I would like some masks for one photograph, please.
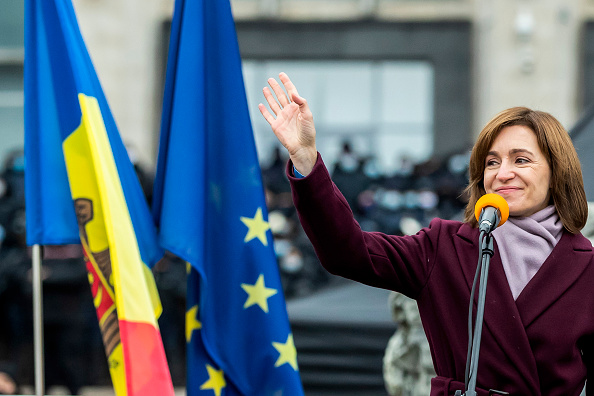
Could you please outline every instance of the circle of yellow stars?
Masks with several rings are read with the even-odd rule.
[[[289,364],[295,371],[298,371],[297,361],[296,356],[297,356],[292,334],[289,334],[285,343],[273,342],[272,344],[275,349],[279,352],[279,356],[275,364],[275,367],[279,367],[285,364]],[[221,396],[222,389],[226,387],[226,383],[223,370],[219,370],[206,363],[206,368],[209,378],[209,379],[200,386],[200,390],[213,390],[215,396]]]
[[[254,284],[241,283],[241,287],[248,295],[243,307],[245,309],[255,305],[259,306],[265,313],[269,313],[268,303],[268,299],[278,293],[277,289],[265,287],[265,283],[264,274],[260,274]],[[262,208],[258,208],[253,218],[245,217],[240,217],[240,220],[248,227],[248,231],[244,239],[244,244],[256,238],[266,247],[268,243],[266,234],[270,227],[269,223],[263,219]],[[292,333],[290,333],[284,343],[280,342],[272,342],[272,346],[276,349],[279,355],[275,363],[275,367],[279,367],[285,364],[289,364],[295,371],[298,371],[297,358],[297,354]],[[227,387],[223,370],[219,370],[206,363],[206,368],[209,379],[201,385],[200,390],[212,390],[216,396],[221,396],[223,388]],[[198,318],[199,306],[195,305],[188,310],[186,314],[186,339],[188,343],[191,341],[193,332],[202,328],[202,324]],[[187,268],[188,274],[190,271],[189,262]]]

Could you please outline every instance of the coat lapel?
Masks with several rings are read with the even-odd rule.
[[[516,367],[521,376],[525,379],[533,394],[540,394],[537,367],[522,320],[511,293],[501,262],[497,247],[495,245],[495,253],[490,262],[485,309],[483,331],[487,330],[509,359]],[[459,261],[470,293],[478,261],[478,242],[479,234],[478,230],[465,225],[461,227],[457,235],[454,239]],[[478,301],[478,284],[475,293],[475,308]]]
[[[524,327],[527,328],[540,314],[557,301],[560,297],[580,276],[587,267],[592,257],[592,244],[580,234],[576,235],[565,232],[563,236],[539,270],[522,291],[515,302],[520,313]],[[564,260],[563,257],[571,257],[571,260]]]

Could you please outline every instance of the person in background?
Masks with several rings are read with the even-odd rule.
[[[258,108],[291,158],[286,169],[299,218],[322,264],[329,272],[373,286],[395,291],[416,300],[430,348],[436,375],[431,381],[431,396],[450,395],[465,391],[467,386],[468,312],[471,290],[479,253],[479,232],[474,214],[476,201],[487,192],[501,195],[509,205],[510,219],[493,232],[495,243],[488,284],[476,392],[480,396],[497,394],[565,396],[580,395],[587,380],[586,395],[594,395],[594,254],[591,243],[580,232],[587,219],[587,205],[579,160],[568,133],[551,114],[522,107],[507,109],[494,116],[481,131],[472,150],[469,166],[468,202],[463,221],[435,219],[414,236],[398,236],[362,231],[343,196],[333,183],[316,146],[316,133],[311,110],[287,75],[282,72],[279,77],[288,95],[274,78],[263,91],[270,110],[261,103]]]

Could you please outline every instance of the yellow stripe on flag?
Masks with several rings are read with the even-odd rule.
[[[162,310],[152,272],[142,261],[123,190],[99,106],[95,98],[78,94],[82,115],[81,125],[62,143],[72,197],[74,201],[83,245],[88,262],[87,266],[96,289],[95,302],[108,357],[109,368],[116,396],[134,396],[142,394],[169,394],[173,392],[156,320]],[[135,335],[143,339],[144,344],[134,339]]]
[[[82,124],[64,141],[63,146],[73,199],[84,198],[91,199],[96,207],[104,212],[94,212],[94,221],[89,222],[86,227],[91,252],[98,252],[109,247],[110,252],[114,286],[116,290],[116,303],[119,319],[147,323],[158,326],[153,313],[160,308],[146,304],[153,301],[145,282],[138,281],[147,278],[138,248],[137,241],[129,214],[117,169],[107,135],[98,103],[95,98],[79,94],[82,116]],[[132,265],[137,262],[143,265]]]

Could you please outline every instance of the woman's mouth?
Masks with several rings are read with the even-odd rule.
[[[499,194],[508,194],[517,191],[522,190],[518,187],[501,187],[494,190]]]

